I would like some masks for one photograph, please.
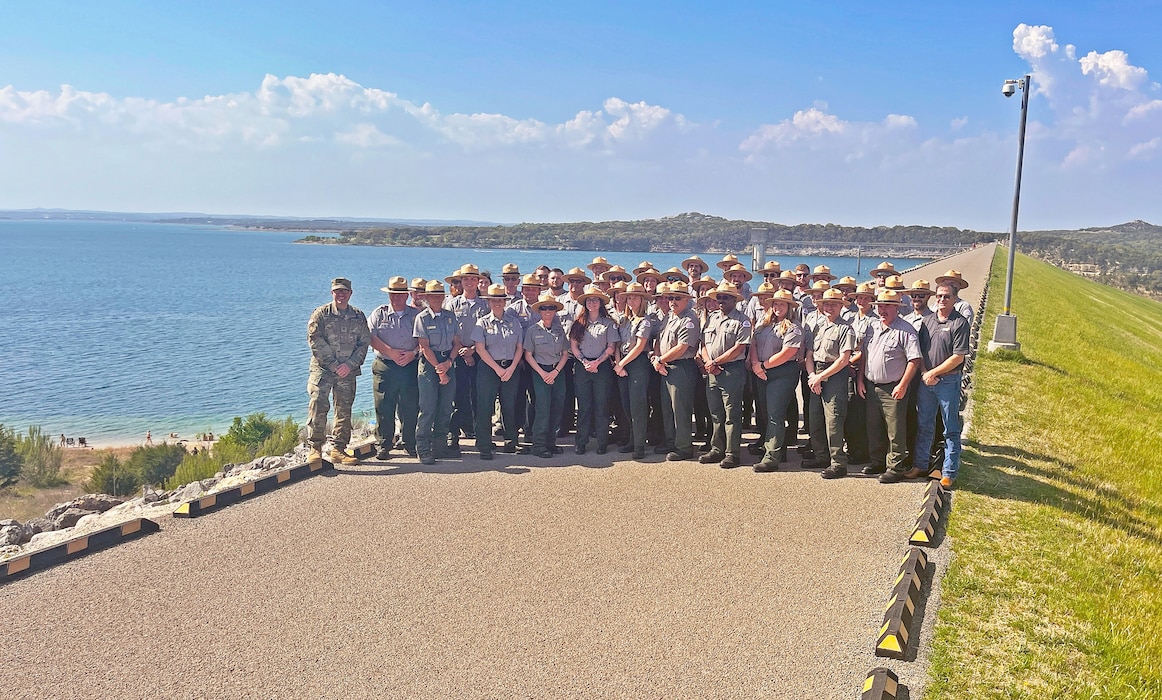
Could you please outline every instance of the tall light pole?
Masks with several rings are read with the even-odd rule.
[[[1015,257],[1015,236],[1017,230],[1027,115],[1030,87],[1031,75],[1026,75],[1021,80],[1006,80],[1001,90],[1006,97],[1011,97],[1019,88],[1022,93],[1022,104],[1018,139],[1019,143],[1015,187],[1012,210],[1008,251],[1008,262],[1003,313],[997,316],[993,338],[988,344],[988,351],[992,352],[998,349],[1020,350],[1020,345],[1017,341],[1017,316],[1011,313],[1012,291]]]

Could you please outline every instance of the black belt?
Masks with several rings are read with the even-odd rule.
[[[720,368],[724,368],[738,364],[745,361],[740,359],[733,361],[727,363],[718,365]]]
[[[450,351],[438,351],[432,350],[432,352],[437,359],[442,362],[450,357]]]
[[[547,372],[551,372],[556,370],[557,368],[555,363],[548,364],[544,364],[538,363],[538,366],[543,370]]]
[[[830,367],[835,361],[823,362],[815,361],[815,371],[818,372],[823,371]],[[846,367],[842,368],[846,370]]]
[[[877,387],[892,387],[896,386],[899,382],[899,380],[886,382],[874,382],[869,379],[867,381]]]
[[[497,363],[503,368],[507,368],[513,364],[513,360],[497,360]]]
[[[592,362],[596,361],[600,358],[585,358],[584,357],[585,361]]]

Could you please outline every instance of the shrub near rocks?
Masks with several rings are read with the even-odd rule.
[[[0,490],[16,484],[22,471],[22,459],[18,451],[14,433],[0,423]]]

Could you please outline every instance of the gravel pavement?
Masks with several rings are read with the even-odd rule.
[[[500,454],[490,463],[465,450],[464,458],[426,467],[401,457],[315,477],[194,520],[162,520],[160,533],[0,586],[0,614],[8,633],[0,647],[0,698],[307,697],[482,698],[854,698],[868,669],[883,663],[872,653],[885,602],[921,498],[922,483],[882,486],[873,478],[855,477],[829,482],[793,463],[775,475],[652,458],[645,463],[567,454],[550,461]],[[936,264],[928,279],[957,264],[978,291],[984,276],[969,265],[984,249]],[[922,685],[924,655],[916,664],[893,664]]]

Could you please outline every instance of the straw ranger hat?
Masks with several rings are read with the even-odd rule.
[[[534,311],[539,312],[547,309],[544,307],[551,307],[554,312],[561,311],[564,307],[550,292],[546,291],[531,305]]]
[[[725,276],[740,272],[745,274],[745,280],[748,281],[753,278],[753,274],[742,265],[737,263],[726,269],[724,275]]]
[[[809,290],[813,297],[817,294],[821,294],[832,289],[829,282],[825,280],[818,280],[812,284]],[[842,296],[842,292],[838,293]]]
[[[462,276],[459,268],[450,275],[444,278],[444,281],[449,284],[460,284]]]
[[[820,265],[815,267],[810,276],[812,280],[823,280],[832,281],[837,279],[835,275],[831,274],[831,271],[829,267],[825,265]]]
[[[764,277],[768,275],[781,275],[783,271],[782,271],[780,263],[777,261],[772,260],[766,262],[760,272]]]
[[[781,286],[777,286],[769,282],[764,282],[759,285],[752,295],[762,297],[771,295],[782,288]]]
[[[723,281],[717,288],[707,291],[707,295],[711,295],[717,297],[717,295],[724,294],[731,296],[737,301],[741,299],[742,295],[737,291],[733,284]]]
[[[394,293],[399,293],[406,294],[410,291],[408,285],[407,280],[401,276],[392,276],[386,286],[382,287],[381,291],[391,294]]]
[[[884,261],[871,271],[872,277],[880,277],[898,274],[891,262]]]
[[[944,275],[936,277],[935,284],[938,286],[942,284],[951,284],[956,286],[960,289],[964,289],[968,287],[969,283],[963,279],[961,272],[950,268]]]
[[[564,276],[567,282],[581,281],[589,285],[592,281],[585,273],[585,272],[578,267],[573,267]]]
[[[884,288],[897,291],[903,291],[907,289],[902,279],[899,275],[892,275],[885,278]]]
[[[880,291],[877,295],[875,303],[877,306],[888,305],[893,305],[898,306],[902,304],[902,297],[900,293],[891,289],[885,289]]]
[[[500,284],[493,284],[488,286],[486,291],[479,296],[485,299],[508,300],[508,295],[504,286]]]
[[[601,256],[599,256],[594,258],[592,262],[586,267],[596,275],[599,275],[598,268],[601,268],[601,271],[607,270],[611,265],[607,259]]]
[[[665,283],[665,294],[672,295],[689,295],[690,291],[687,282],[679,281]],[[660,285],[659,290],[659,294],[663,293]]]
[[[591,299],[595,298],[601,300],[602,305],[607,305],[610,301],[609,297],[597,287],[592,285],[585,288],[584,294],[582,294],[576,299],[577,303],[583,306]]]
[[[520,271],[518,265],[514,263],[506,263],[502,268],[502,275],[516,274],[519,275]]]
[[[626,287],[620,292],[622,296],[636,296],[644,298],[652,296],[646,292],[644,286],[636,282],[632,282],[624,286]]]
[[[683,271],[676,267],[672,267],[661,274],[670,282],[680,281],[688,283],[689,282],[689,278]]]
[[[652,267],[643,269],[639,268],[641,271],[637,273],[636,278],[637,282],[642,283],[644,279],[651,278],[660,283],[665,283],[665,276]]]
[[[835,288],[840,289],[850,294],[856,290],[857,286],[857,282],[854,277],[846,276],[841,278],[831,286]]]
[[[794,270],[785,270],[780,275],[778,279],[780,285],[789,285],[793,287],[797,285],[797,281]]]
[[[721,270],[727,271],[734,265],[739,264],[739,261],[736,255],[732,254],[728,254],[723,257],[723,259],[716,264]]]
[[[690,284],[690,286],[696,293],[701,294],[703,290],[716,287],[718,286],[718,282],[709,277],[701,277]]]
[[[656,269],[655,265],[651,262],[647,261],[642,261],[638,267],[633,270],[634,275],[641,275],[644,271]]]
[[[776,303],[783,303],[787,304],[789,308],[795,308],[800,305],[791,292],[780,289],[770,296],[762,298],[760,303],[764,308],[768,308]]]
[[[829,288],[822,292],[822,296],[818,303],[836,302],[841,304],[845,303],[844,293],[841,290]]]
[[[612,284],[619,282],[623,282],[627,283],[633,281],[633,276],[629,273],[620,265],[613,265],[600,276],[600,278]]]
[[[521,282],[522,286],[532,288],[543,288],[547,286],[547,284],[542,282],[538,276],[534,273],[530,273],[523,276]]]
[[[923,279],[916,279],[908,290],[908,294],[914,298],[926,298],[936,293],[931,288],[928,281]]]
[[[875,283],[871,282],[865,282],[858,285],[856,289],[852,294],[853,297],[865,296],[870,298],[874,301],[876,294],[876,290]]]
[[[412,280],[409,286],[409,291],[422,293],[425,291],[425,287],[427,280],[419,277]]]
[[[696,264],[699,268],[698,274],[703,274],[709,270],[709,265],[703,259],[696,255],[693,255],[681,262],[681,268],[684,270],[688,270],[691,264]]]
[[[444,284],[438,280],[431,280],[426,283],[424,293],[430,295],[441,295],[445,294]]]
[[[477,265],[466,263],[459,268],[459,273],[460,277],[469,276],[480,276],[480,271]]]

